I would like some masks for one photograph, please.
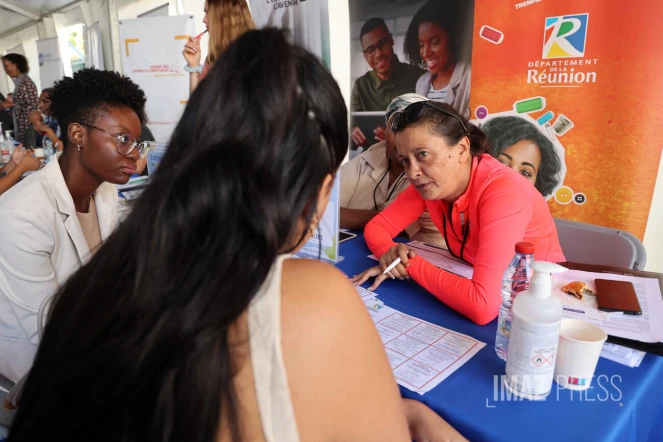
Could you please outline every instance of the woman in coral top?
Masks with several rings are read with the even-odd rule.
[[[365,232],[366,242],[373,253],[380,258],[380,264],[353,278],[354,285],[362,284],[370,277],[377,277],[371,289],[375,288],[386,278],[413,279],[450,307],[482,326],[497,317],[501,300],[500,290],[502,276],[514,254],[515,244],[523,240],[535,244],[535,259],[556,262],[565,261],[559,242],[555,225],[546,202],[539,192],[521,176],[492,157],[486,136],[449,105],[430,101],[413,103],[393,119],[392,129],[395,133],[398,156],[412,185],[390,205],[366,225]],[[403,229],[417,219],[425,210],[429,211],[431,218],[445,238],[450,252],[474,266],[473,279],[467,279],[440,269],[393,240]],[[385,276],[381,272],[399,256],[402,262]]]

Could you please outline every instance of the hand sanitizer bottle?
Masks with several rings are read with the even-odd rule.
[[[557,297],[551,296],[552,288],[551,273],[564,273],[567,269],[556,264],[538,260],[531,265],[534,273],[528,290],[518,294],[513,305],[513,313],[506,369],[505,387],[516,396],[534,400],[545,399],[551,391],[562,315],[562,304]]]

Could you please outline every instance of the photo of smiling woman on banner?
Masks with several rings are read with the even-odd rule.
[[[474,2],[462,0],[429,0],[414,16],[408,28],[404,45],[405,56],[412,65],[424,68],[428,71],[418,79],[415,92],[432,100],[452,105],[462,115],[469,116],[469,104],[471,73],[470,63],[471,59],[472,31]]]
[[[566,167],[564,163],[564,148],[554,135],[547,129],[549,125],[542,126],[536,123],[531,117],[518,115],[512,112],[504,112],[491,116],[479,125],[491,144],[493,156],[508,167],[515,170],[528,181],[547,199],[551,197],[556,189],[560,187],[564,180],[566,173]],[[546,131],[550,132],[547,136]]]
[[[351,101],[352,123],[352,150],[360,147],[364,149],[385,139],[384,122],[384,112],[391,101],[400,95],[417,92],[432,99],[450,104],[467,114],[470,84],[470,66],[474,0],[431,0],[427,1],[397,0],[355,0],[350,2],[351,36],[351,80],[353,85]]]

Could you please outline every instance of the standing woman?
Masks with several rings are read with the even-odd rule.
[[[36,86],[32,80],[28,75],[29,67],[27,59],[22,55],[14,53],[10,53],[2,57],[2,63],[5,71],[13,81],[15,86],[13,97],[13,103],[6,101],[0,103],[3,109],[14,108],[14,116],[15,138],[23,143],[26,130],[30,127],[29,117],[32,112],[39,110],[39,95]]]
[[[247,31],[256,28],[246,0],[207,0],[205,4],[205,13],[203,21],[209,33],[208,55],[203,65],[201,65],[201,58],[200,37],[196,39],[190,37],[183,51],[183,55],[187,63],[184,68],[190,75],[190,94],[194,91],[198,84],[207,74],[216,60],[232,41]]]

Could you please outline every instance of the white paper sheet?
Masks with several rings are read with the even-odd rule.
[[[460,276],[471,279],[473,274],[473,267],[467,263],[455,257],[448,251],[417,241],[413,241],[406,244],[410,249],[414,250],[417,255],[422,257],[429,262],[437,267]],[[369,257],[378,261],[378,258],[374,255],[370,255]]]
[[[600,327],[609,335],[651,343],[663,341],[663,300],[658,280],[654,278],[633,277],[606,273],[596,273],[573,270],[553,276],[553,294],[559,298],[564,307],[563,316],[569,318],[580,319],[594,324]],[[587,296],[583,301],[562,292],[561,287],[572,281],[583,281],[596,293],[595,279],[601,279],[621,281],[629,281],[633,283],[643,314],[638,316],[621,314],[612,314],[600,311],[599,312],[595,296]]]
[[[368,296],[370,297],[374,297],[378,296],[377,294],[373,292],[363,288],[359,286],[356,286],[355,288],[359,295],[363,298]]]
[[[633,368],[638,367],[644,358],[646,354],[645,352],[610,343],[604,343],[600,356],[623,365]]]
[[[405,314],[387,306],[383,305],[376,310],[367,306],[369,312],[381,337],[397,383],[409,389],[422,395],[435,387],[474,356],[485,344],[470,337]]]

